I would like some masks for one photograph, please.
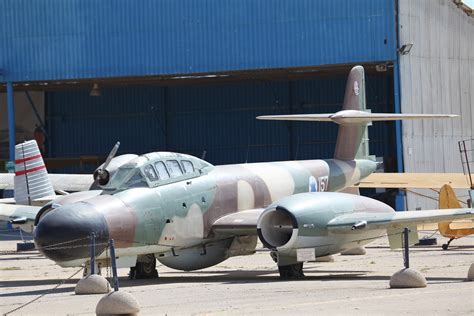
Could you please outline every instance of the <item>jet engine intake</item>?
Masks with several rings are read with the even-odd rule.
[[[274,249],[286,245],[290,240],[298,226],[297,222],[293,214],[283,207],[275,206],[277,207],[270,207],[261,214],[257,224],[257,229],[259,237],[263,244],[270,249]]]

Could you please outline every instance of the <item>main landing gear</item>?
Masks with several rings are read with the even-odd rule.
[[[296,262],[296,258],[291,257],[281,256],[275,251],[270,251],[270,255],[274,262],[278,264],[279,274],[280,272],[280,278],[285,279],[300,279],[305,277],[303,270],[303,262]]]
[[[442,249],[445,250],[447,250],[450,244],[455,238],[450,238],[448,242],[447,243],[442,245]]]
[[[130,268],[129,277],[131,279],[145,279],[158,278],[158,272],[156,269],[156,259],[154,254],[149,254],[138,256],[136,266]]]
[[[300,279],[305,277],[304,273],[303,272],[303,263],[301,262],[295,264],[278,266],[279,271],[280,275],[280,278],[285,279]]]

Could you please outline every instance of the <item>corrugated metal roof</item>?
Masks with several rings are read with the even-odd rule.
[[[174,0],[146,1],[110,0],[45,0],[39,1],[17,0],[5,0],[0,2],[0,65],[3,69],[3,81],[17,81],[60,80],[105,77],[130,77],[163,74],[182,74],[272,68],[301,67],[360,62],[396,60],[396,53],[394,0],[335,0],[331,1],[289,0]]]

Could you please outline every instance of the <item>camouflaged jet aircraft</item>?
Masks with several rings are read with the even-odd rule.
[[[232,256],[254,254],[258,238],[269,249],[278,266],[280,275],[287,278],[303,276],[303,262],[364,245],[388,232],[393,246],[401,239],[395,234],[405,227],[421,223],[473,217],[472,209],[435,210],[397,213],[388,205],[366,197],[337,192],[355,184],[376,170],[376,163],[368,159],[355,159],[367,125],[373,121],[449,117],[453,115],[393,114],[374,114],[365,112],[365,83],[363,67],[358,66],[351,69],[346,89],[343,110],[334,114],[265,116],[258,119],[325,121],[340,124],[334,159],[259,163],[214,166],[198,158],[183,154],[164,152],[147,153],[117,164],[113,176],[106,166],[97,172],[101,190],[79,192],[55,199],[41,208],[21,205],[9,210],[8,218],[24,217],[35,222],[35,244],[43,254],[61,266],[81,266],[89,261],[89,235],[95,234],[97,264],[108,265],[105,245],[110,238],[115,240],[119,267],[131,267],[131,276],[135,278],[157,277],[156,259],[168,267],[188,271],[214,266]]]

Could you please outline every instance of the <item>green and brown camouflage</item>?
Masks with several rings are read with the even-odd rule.
[[[335,159],[261,163],[213,166],[197,158],[182,154],[160,152],[143,155],[122,166],[100,195],[83,200],[79,205],[64,203],[65,212],[79,214],[86,203],[89,211],[93,210],[103,216],[107,225],[108,237],[116,241],[118,255],[124,250],[129,254],[139,253],[140,249],[133,250],[129,248],[146,248],[153,253],[165,252],[199,245],[222,237],[212,231],[213,225],[218,219],[230,214],[242,211],[256,209],[262,210],[271,204],[286,196],[312,191],[311,186],[313,181],[314,191],[340,190],[356,183],[374,171],[377,164],[369,160],[340,161]],[[159,164],[167,165],[172,161],[177,161],[181,166],[185,162],[193,165],[192,172],[176,176],[160,176],[155,166]],[[67,263],[73,257],[57,253],[57,259],[65,258],[63,265],[77,264],[75,262]],[[63,200],[71,199],[74,195],[63,197]],[[66,248],[55,252],[69,252]],[[45,247],[40,242],[38,247]],[[89,191],[90,196],[96,192]]]
[[[38,210],[35,216],[35,243],[42,253],[62,266],[77,266],[89,261],[89,240],[93,234],[97,244],[96,253],[98,263],[108,264],[106,246],[109,239],[115,240],[119,267],[131,267],[133,277],[154,276],[156,258],[165,265],[179,270],[196,270],[214,265],[232,256],[253,254],[258,238],[273,252],[282,276],[303,274],[301,261],[313,260],[318,256],[333,254],[370,241],[383,233],[384,229],[398,230],[405,225],[439,219],[472,218],[472,211],[454,210],[448,212],[429,211],[421,216],[400,216],[389,206],[377,201],[356,195],[335,192],[349,188],[375,171],[377,164],[369,159],[356,159],[364,137],[364,130],[371,121],[421,117],[419,115],[371,114],[365,113],[365,88],[363,67],[353,67],[348,80],[343,110],[334,114],[292,115],[261,117],[267,119],[326,121],[336,122],[340,126],[334,159],[252,163],[215,166],[195,157],[179,153],[160,152],[145,154],[119,164],[113,176],[102,184],[101,190],[81,192],[57,199]]]

